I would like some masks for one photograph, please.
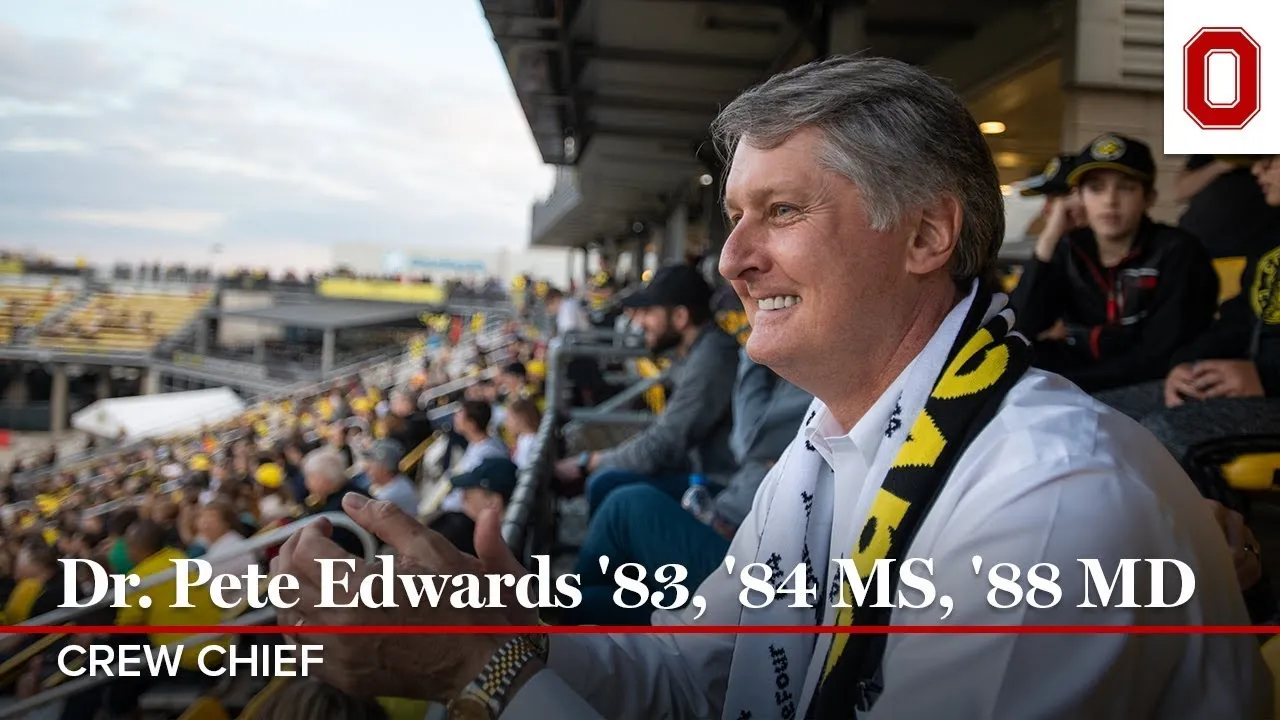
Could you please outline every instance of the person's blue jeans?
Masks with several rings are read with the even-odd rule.
[[[653,476],[624,470],[602,469],[589,476],[585,485],[585,493],[588,501],[590,514],[594,515],[608,496],[618,488],[629,485],[641,483],[653,486],[669,497],[679,500],[689,486],[690,476],[686,474]]]
[[[730,545],[729,541],[682,508],[679,502],[653,485],[634,483],[611,492],[591,520],[587,537],[580,550],[575,571],[582,580],[583,601],[564,615],[566,623],[582,625],[648,625],[654,608],[651,604],[632,609],[617,606],[613,597],[617,587],[613,580],[614,570],[624,563],[638,563],[646,569],[646,581],[651,592],[663,589],[663,584],[651,580],[655,570],[665,564],[680,564],[688,570],[688,577],[682,584],[691,596],[702,582],[722,563]],[[607,573],[601,571],[599,560],[603,555],[609,558]],[[633,605],[638,597],[634,592],[626,592],[624,601]]]

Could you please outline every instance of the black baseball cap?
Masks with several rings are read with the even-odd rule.
[[[1077,186],[1084,175],[1092,170],[1105,169],[1115,170],[1129,175],[1147,184],[1154,183],[1156,167],[1153,154],[1149,146],[1141,141],[1117,134],[1106,134],[1097,138],[1086,147],[1076,159],[1075,164],[1067,178],[1068,184],[1073,187]]]
[[[475,487],[499,494],[506,500],[510,499],[516,487],[518,479],[518,468],[510,459],[498,457],[484,459],[471,471],[457,475],[451,481],[454,488],[462,489]]]
[[[684,263],[665,266],[657,270],[649,283],[623,299],[620,304],[625,308],[665,307],[672,308],[681,306],[709,310],[713,290],[701,273],[694,267]]]
[[[1018,183],[1018,187],[1022,196],[1062,196],[1070,194],[1071,188],[1067,181],[1067,177],[1074,167],[1077,157],[1072,154],[1062,154],[1054,157],[1049,160],[1040,174],[1031,177]]]

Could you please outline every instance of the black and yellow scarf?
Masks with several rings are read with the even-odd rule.
[[[946,319],[899,383],[898,409],[890,419],[883,442],[869,468],[866,484],[879,488],[856,535],[832,519],[832,468],[807,438],[821,404],[816,401],[798,437],[779,461],[769,502],[758,507],[759,542],[754,557],[733,558],[739,568],[753,561],[773,568],[773,588],[794,584],[793,569],[806,567],[805,588],[817,587],[820,598],[798,606],[783,594],[761,607],[743,608],[739,625],[887,625],[888,613],[872,607],[839,608],[855,601],[848,583],[835,588],[834,560],[848,558],[865,581],[880,558],[902,560],[924,516],[971,440],[989,423],[1009,390],[1030,366],[1030,348],[1024,337],[1012,332],[1013,312],[1004,307],[1006,298],[975,282],[968,297]],[[723,716],[731,720],[829,720],[853,718],[874,701],[884,635],[836,634],[830,636],[745,634],[736,639]],[[804,697],[810,677],[818,680],[811,697]],[[845,534],[832,538],[833,523]],[[831,602],[843,591],[845,603]],[[823,641],[830,639],[830,647],[822,654]],[[896,573],[889,578],[896,587]]]
[[[991,293],[978,292],[971,305],[943,370],[885,477],[851,555],[862,579],[868,578],[877,559],[903,560],[917,529],[969,443],[987,426],[1009,391],[1031,365],[1030,346],[1022,336],[1012,333],[1013,313],[1008,309],[982,324],[983,317],[991,302]],[[832,720],[853,718],[858,710],[868,710],[880,690],[877,677],[886,635],[835,634],[807,717],[817,720]],[[837,609],[835,621],[838,626],[887,625],[890,609],[849,607]],[[852,604],[852,591],[847,583],[843,589],[846,604]],[[894,594],[898,577],[894,572],[890,592]]]

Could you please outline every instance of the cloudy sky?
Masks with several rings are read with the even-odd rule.
[[[478,0],[0,0],[0,246],[104,263],[116,260],[270,265],[276,269],[325,267],[333,244],[364,242],[395,246],[519,247],[527,241],[530,202],[550,191],[551,171],[542,166]]]

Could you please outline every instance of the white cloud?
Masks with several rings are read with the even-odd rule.
[[[158,152],[155,156],[156,161],[165,166],[188,169],[215,174],[229,174],[246,178],[293,185],[331,198],[359,202],[368,202],[376,199],[376,192],[304,169],[290,170],[239,158],[195,151],[178,150]]]
[[[222,213],[193,210],[154,209],[131,211],[108,209],[79,209],[58,210],[50,213],[50,218],[57,221],[109,228],[140,230],[184,234],[199,234],[215,230],[225,224],[226,218]]]
[[[0,145],[10,182],[0,172],[0,233],[47,243],[51,252],[77,247],[127,260],[129,254],[195,252],[187,236],[226,244],[228,256],[263,248],[260,238],[291,247],[291,256],[310,242],[318,259],[333,242],[374,239],[384,244],[464,243],[486,248],[523,245],[528,237],[529,203],[551,187],[552,170],[543,166],[475,0],[377,0],[376,10],[333,0],[283,0],[278,4],[233,0],[222,3],[174,3],[167,0],[124,0],[80,13],[76,0],[41,0],[50,3],[43,21],[28,27],[16,12],[1,26],[0,77],[28,69],[41,70],[39,81],[0,80]],[[52,28],[58,12],[68,17],[64,30]]]
[[[71,138],[18,137],[0,142],[0,152],[27,153],[85,153],[89,148],[87,144],[79,140]]]

